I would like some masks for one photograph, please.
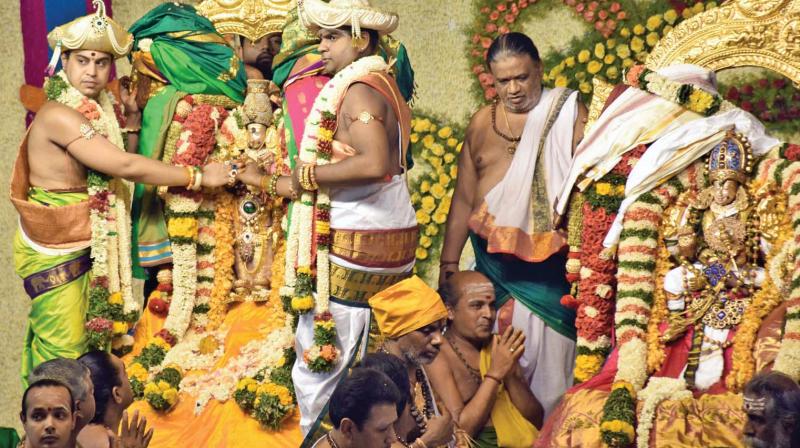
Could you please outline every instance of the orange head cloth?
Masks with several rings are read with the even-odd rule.
[[[412,277],[397,283],[370,298],[369,302],[382,335],[386,338],[394,339],[424,327],[447,317],[447,311],[439,295],[417,276]]]

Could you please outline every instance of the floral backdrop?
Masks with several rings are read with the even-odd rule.
[[[707,9],[717,7],[717,2],[690,0],[512,0],[371,0],[374,5],[396,11],[401,15],[401,25],[395,35],[407,45],[416,72],[417,96],[413,104],[415,113],[411,146],[417,164],[408,180],[413,191],[412,198],[422,230],[417,256],[417,272],[433,284],[436,280],[445,221],[457,173],[457,161],[469,115],[495,97],[492,79],[483,63],[484,54],[493,38],[507,31],[522,31],[530,35],[539,47],[544,64],[546,86],[567,86],[580,91],[585,102],[591,97],[593,76],[618,83],[625,68],[644,60],[657,42],[680,22]],[[800,122],[800,93],[786,78],[765,71],[736,69],[720,74],[721,92],[726,98],[760,117],[770,130],[784,138],[796,140]],[[0,348],[0,393],[5,399],[0,411],[0,426],[19,426],[16,414],[20,396],[18,368],[28,302],[13,272],[10,242],[0,253],[0,275],[11,280],[2,285],[2,308],[12,319],[0,329],[0,337],[7,342]],[[20,64],[9,64],[2,82],[2,100],[11,106],[0,111],[4,124],[2,138],[6,148],[0,160],[0,167],[9,174],[17,145],[24,132],[24,113],[16,98],[23,78]],[[122,24],[130,24],[162,0],[113,0],[114,15]],[[16,227],[16,215],[9,202],[3,201],[0,207],[0,238],[9,243]],[[6,2],[0,13],[12,31],[11,36],[20,36],[19,2]],[[0,53],[9,61],[20,61],[22,57],[21,39],[9,38],[0,43]],[[469,266],[471,257],[468,249],[462,259],[462,266]],[[126,62],[118,63],[119,73],[127,72]]]

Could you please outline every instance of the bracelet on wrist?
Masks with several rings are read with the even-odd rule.
[[[187,171],[188,176],[188,180],[187,184],[185,188],[191,191],[195,182],[195,173],[194,169],[190,166],[186,166],[185,168]]]
[[[485,378],[491,379],[495,381],[500,385],[502,384],[502,380],[498,378],[493,375],[487,373],[487,374],[484,375],[484,379]]]
[[[277,185],[279,180],[281,176],[280,173],[275,172],[270,178],[270,181],[268,187],[266,191],[269,196],[275,197],[278,195],[277,192]]]
[[[451,265],[459,265],[459,261],[454,261],[440,260],[439,266],[441,267]]]

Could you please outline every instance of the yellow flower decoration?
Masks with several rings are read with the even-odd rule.
[[[442,224],[446,221],[447,217],[447,212],[441,211],[437,211],[434,215],[432,220],[438,224]]]
[[[631,33],[630,29],[626,27],[624,27],[619,32],[621,37],[626,38],[630,37]]]
[[[144,395],[148,395],[153,394],[160,395],[161,392],[158,386],[154,383],[147,383],[145,386],[144,391]]]
[[[297,268],[297,272],[298,274],[311,275],[312,271],[310,267],[311,266],[301,266]]]
[[[611,192],[611,184],[610,184],[606,182],[600,182],[596,184],[595,185],[595,189],[598,195],[609,195]]]
[[[425,180],[426,181],[422,181],[420,185],[420,192],[422,193],[426,193],[431,190],[430,189],[431,185],[429,181]]]
[[[246,386],[246,390],[249,392],[255,393],[257,390],[257,385],[254,381],[253,383],[249,384]]]
[[[458,170],[458,166],[456,165],[454,165],[450,167],[449,172],[450,177],[454,179],[457,178]]]
[[[128,324],[124,322],[115,321],[114,323],[113,321],[112,331],[114,335],[121,335],[127,333],[128,329]]]
[[[612,54],[607,54],[603,59],[604,63],[607,64],[613,64],[617,57]]]
[[[440,184],[445,187],[447,187],[451,181],[451,177],[446,174],[440,174],[439,179],[439,184]]]
[[[626,188],[625,184],[620,184],[615,187],[615,194],[621,196],[625,194],[625,190]]]
[[[439,232],[439,227],[434,224],[430,224],[425,227],[425,234],[426,234],[430,236],[436,236]]]
[[[415,192],[411,194],[411,200],[413,204],[417,204],[420,203],[421,199],[421,194],[420,196],[419,192]]]
[[[453,163],[455,160],[455,155],[451,153],[448,153],[443,156],[443,158],[444,162],[450,164],[448,163]],[[454,140],[456,139],[452,139],[450,140]]]
[[[436,156],[441,157],[445,152],[443,145],[438,143],[434,143],[431,148],[431,152]]]
[[[417,133],[414,133],[410,134],[410,141],[412,144],[416,144],[419,140],[419,136]]]
[[[198,232],[198,224],[196,219],[187,217],[177,217],[168,219],[167,229],[169,236],[196,239]]]
[[[570,56],[564,60],[564,64],[568,67],[570,68],[574,66],[576,62],[574,56]]]
[[[171,406],[176,404],[178,399],[178,393],[176,389],[172,388],[167,390],[162,394],[162,396],[167,402]]]
[[[425,120],[419,120],[415,123],[414,127],[414,131],[418,133],[427,132],[430,128],[431,122],[427,119],[423,119]]]
[[[438,128],[436,124],[432,123],[431,124],[428,131],[431,133],[435,133]]]
[[[437,134],[440,138],[445,139],[449,138],[452,134],[452,128],[448,126],[445,126],[439,130]]]
[[[415,252],[416,258],[419,260],[424,260],[428,258],[428,254],[427,250],[421,247],[417,247],[416,251]]]
[[[635,63],[634,59],[626,58],[623,62],[622,64],[623,68],[628,68],[634,65]]]
[[[432,145],[435,143],[435,139],[433,135],[429,134],[424,137],[422,141],[425,148],[427,149],[431,149]]]
[[[458,143],[458,144],[456,148],[456,152],[459,153],[461,152],[463,144],[463,142],[462,142]]]
[[[171,348],[170,344],[160,337],[154,337],[151,341],[150,343],[159,347],[160,347],[165,350],[169,350]]]
[[[458,145],[458,141],[456,138],[452,138],[452,137],[447,139],[447,146],[453,148],[457,146]]]
[[[421,203],[421,209],[426,212],[429,213],[433,211],[436,207],[436,203],[434,198],[431,196],[426,196],[422,198]]]
[[[664,15],[664,19],[668,24],[673,25],[674,25],[678,17],[678,13],[673,9],[669,9],[671,10],[666,11]]]
[[[129,378],[134,378],[143,383],[147,380],[148,375],[148,371],[139,363],[135,362],[128,367],[127,371]]]
[[[112,294],[111,294],[108,299],[108,303],[114,305],[121,305],[123,304],[123,300],[121,292],[116,292]]]
[[[314,301],[312,296],[304,296],[302,297],[293,297],[291,301],[291,306],[293,310],[300,312],[304,312],[312,309],[314,305]]]
[[[585,63],[590,60],[591,54],[588,50],[584,49],[579,52],[577,58],[579,63]]]
[[[431,187],[431,193],[436,199],[440,199],[445,196],[446,192],[446,190],[444,186],[443,186],[439,183],[435,184]]]
[[[637,37],[635,37],[631,39],[630,46],[631,50],[632,50],[636,53],[637,53],[641,52],[644,48],[644,42],[641,38]]]
[[[615,39],[612,38],[607,40],[605,46],[606,44],[607,49],[611,50],[612,49],[616,47],[617,43],[616,39]]]
[[[647,19],[646,26],[647,30],[653,31],[659,28],[661,25],[663,21],[663,17],[660,15],[653,15]]]
[[[619,420],[613,420],[601,423],[601,430],[609,432],[623,433],[627,436],[629,440],[633,439],[635,435],[635,431],[632,425],[626,422]]]
[[[320,126],[318,133],[319,136],[318,139],[324,141],[331,141],[333,138],[334,133],[333,130],[322,128]]]
[[[602,68],[603,67],[603,63],[599,61],[595,60],[592,61],[588,63],[587,70],[588,72],[593,75],[598,73]]]
[[[594,56],[599,59],[602,59],[605,55],[605,46],[601,43],[596,43],[594,49]]]
[[[432,245],[432,240],[429,236],[423,235],[420,238],[419,243],[422,247],[427,249],[428,248]]]
[[[587,73],[583,71],[578,71],[580,72],[575,73],[574,77],[579,81],[583,81],[587,79]]]
[[[592,87],[590,83],[584,81],[579,84],[579,90],[583,93],[587,94],[591,92],[592,91]]]
[[[554,78],[561,74],[563,70],[563,66],[560,64],[552,68],[549,73],[550,78]]]
[[[558,75],[560,76],[556,77],[555,84],[556,87],[566,87],[568,84],[568,79],[563,75]]]
[[[633,27],[633,33],[636,35],[641,35],[645,33],[645,31],[646,31],[644,26],[640,24],[638,24]]]
[[[714,97],[708,93],[702,90],[698,89],[694,89],[692,93],[689,98],[688,107],[692,111],[700,113],[704,113],[710,108],[714,101]]]
[[[648,46],[653,47],[657,44],[660,39],[660,38],[659,34],[655,32],[650,32],[646,37],[646,42]]]
[[[673,30],[673,26],[669,25],[666,25],[662,30],[662,36],[666,36],[667,35]]]
[[[623,58],[623,59],[628,58],[631,54],[630,47],[626,44],[620,44],[616,47],[615,51],[618,57]]]
[[[430,215],[422,210],[418,210],[416,213],[417,222],[420,224],[424,225],[429,224],[431,220]]]
[[[171,387],[171,385],[167,382],[163,380],[159,380],[157,383],[159,390],[164,391],[169,390]]]
[[[606,71],[606,75],[609,80],[613,80],[617,78],[619,75],[619,70],[614,66],[610,66]]]

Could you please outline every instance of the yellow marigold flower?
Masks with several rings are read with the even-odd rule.
[[[121,305],[123,304],[123,300],[121,292],[116,292],[112,294],[111,294],[108,299],[108,303],[114,305]]]
[[[568,81],[566,77],[563,75],[558,75],[560,76],[556,77],[555,84],[556,87],[565,87],[568,85]]]
[[[463,142],[459,142],[456,148],[456,152],[459,153],[461,152],[463,144]]]
[[[445,126],[439,130],[437,134],[440,138],[445,139],[449,138],[452,134],[452,128],[448,126]]]
[[[587,66],[587,71],[592,75],[596,74],[602,69],[603,65],[602,61],[592,60]]]
[[[419,203],[421,200],[421,195],[418,193],[420,192],[414,192],[413,194],[412,192],[411,199],[412,203],[415,204]]]
[[[436,203],[434,198],[431,196],[426,196],[422,198],[421,203],[421,209],[426,212],[429,213],[433,211],[436,207]]]
[[[255,383],[251,383],[246,386],[246,390],[249,392],[255,393],[257,389],[257,384]]]
[[[645,33],[645,28],[643,25],[639,24],[638,24],[633,27],[633,33],[636,35],[641,35]]]
[[[575,79],[579,81],[583,81],[586,80],[587,76],[587,73],[583,71],[580,71],[574,74]]]
[[[440,201],[439,205],[438,210],[443,212],[446,213],[449,211],[452,200],[452,196],[446,196]]]
[[[605,46],[601,43],[596,43],[594,49],[594,56],[598,59],[602,59],[605,55]]]
[[[458,144],[458,140],[455,138],[452,137],[447,139],[447,146],[453,148],[457,146]]]
[[[585,63],[590,60],[591,54],[588,50],[584,49],[579,52],[577,58],[579,63]]]
[[[454,179],[457,178],[458,170],[458,166],[456,165],[454,165],[450,167],[449,172],[450,177]]]
[[[574,374],[576,379],[581,382],[588,380],[598,372],[600,368],[602,359],[596,355],[577,355],[575,362]]]
[[[171,388],[163,392],[162,396],[167,402],[171,406],[176,404],[178,399],[178,393],[176,389],[172,388]]]
[[[172,218],[168,220],[167,229],[170,236],[186,238],[197,238],[198,227],[197,220],[193,218],[183,217],[179,217],[177,218]]]
[[[444,162],[450,164],[448,163],[453,163],[455,160],[455,155],[451,153],[448,153],[443,156],[443,158]],[[453,139],[452,139],[450,140],[455,140]]]
[[[437,131],[438,127],[436,124],[432,123],[431,123],[429,128],[429,132],[431,133],[435,133]]]
[[[664,15],[664,20],[669,24],[673,26],[678,17],[678,14],[675,9],[671,9],[667,11],[666,11]]]
[[[447,217],[447,212],[442,211],[438,211],[434,214],[433,219],[433,221],[438,224],[442,224],[446,221]]]
[[[297,273],[300,274],[311,275],[312,271],[310,267],[311,266],[301,266],[297,268]]]
[[[421,235],[420,238],[419,243],[422,247],[427,249],[428,248],[432,245],[432,240],[429,236],[423,235]]]
[[[425,148],[430,149],[435,142],[435,139],[433,135],[429,134],[427,134],[423,139],[423,144]]]
[[[441,157],[445,152],[443,145],[439,143],[434,143],[431,148],[431,152],[438,157]]]
[[[159,390],[164,391],[165,391],[171,388],[171,385],[167,382],[163,380],[159,380],[157,383]]]
[[[622,64],[623,68],[629,68],[635,64],[634,60],[630,58],[625,58]]]
[[[579,84],[579,90],[583,93],[587,94],[593,91],[591,84],[588,82],[584,81]]]
[[[626,27],[625,27],[620,30],[620,36],[624,38],[626,38],[630,37],[631,33],[630,29]]]
[[[549,73],[549,77],[551,78],[555,78],[562,73],[563,69],[563,67],[559,64],[552,68]]]
[[[606,75],[609,80],[613,80],[617,78],[619,75],[619,71],[617,67],[613,66],[610,66],[606,71]]]
[[[705,9],[705,7],[702,2],[699,2],[692,6],[692,10],[694,14],[698,14],[703,12]],[[708,9],[711,9],[717,5],[710,3],[709,2]]]
[[[609,432],[624,433],[631,441],[634,437],[635,433],[633,426],[626,422],[619,420],[613,420],[601,423],[601,430]]]
[[[439,227],[434,224],[430,224],[425,227],[425,233],[430,236],[436,236],[439,232]]]
[[[430,126],[430,122],[427,118],[423,120],[417,120],[417,121],[414,126],[414,131],[418,133],[426,132],[429,130]]]
[[[410,142],[413,144],[417,143],[419,140],[419,136],[417,133],[414,133],[410,134]]]
[[[434,184],[431,188],[431,194],[437,199],[441,199],[446,193],[445,186],[444,188],[441,184],[437,183],[438,184]]]
[[[631,396],[635,398],[636,394],[632,384],[626,381],[617,381],[612,384],[612,390],[620,389],[623,388],[627,390]]]
[[[595,189],[598,195],[609,195],[611,192],[611,184],[610,184],[606,182],[600,182],[596,184],[595,185]]]
[[[427,193],[430,189],[431,186],[429,181],[425,180],[426,181],[422,181],[420,185],[420,192],[423,193]]]
[[[659,34],[655,32],[650,32],[646,37],[646,42],[648,46],[653,47],[657,44],[660,39],[660,38]]]
[[[422,210],[418,210],[416,213],[417,222],[420,224],[424,225],[430,223],[431,219],[429,214]]]
[[[315,222],[315,228],[317,233],[320,234],[329,234],[330,232],[330,223],[324,221],[318,220],[316,221]]]
[[[333,130],[326,129],[322,128],[319,128],[318,135],[318,139],[324,141],[331,141],[333,137],[334,133]]]
[[[171,348],[170,344],[160,337],[154,337],[151,341],[150,343],[166,350],[168,350]]]
[[[219,342],[212,336],[206,336],[199,342],[198,347],[200,354],[210,354],[215,352],[219,347]]]
[[[629,46],[626,44],[619,44],[615,49],[617,56],[624,59],[629,57],[631,54]]]
[[[113,322],[112,330],[113,334],[117,335],[121,335],[127,333],[128,329],[128,327],[127,323],[118,321],[114,321],[116,322]]]
[[[438,171],[442,166],[442,159],[438,157],[432,157],[427,159],[429,163],[432,167]]]
[[[669,25],[666,25],[662,30],[662,37],[665,36],[666,36],[673,30],[673,26]]]
[[[644,48],[644,42],[641,38],[637,37],[635,37],[631,39],[630,46],[632,50],[636,53],[637,53],[641,52]]]
[[[284,357],[282,357],[277,361],[276,366],[277,368],[283,367],[286,363],[286,358]]]
[[[161,392],[158,386],[154,383],[147,383],[145,386],[144,391],[144,395],[148,395],[153,394],[160,395]]]
[[[442,186],[447,187],[451,181],[451,177],[446,174],[440,174],[439,178],[439,182]]]
[[[565,59],[564,62],[565,66],[570,68],[574,66],[576,61],[574,56],[570,56]]]
[[[653,31],[657,29],[661,26],[663,22],[663,18],[661,15],[657,14],[652,16],[648,18],[646,24],[646,28],[651,31]]]
[[[699,89],[695,89],[692,93],[689,98],[688,108],[693,111],[700,113],[705,113],[712,104],[714,100],[713,96],[708,93],[704,91]]]
[[[139,363],[137,362],[132,364],[128,367],[127,371],[129,378],[134,378],[138,380],[143,383],[147,380],[148,374],[147,370]]]
[[[606,41],[606,48],[610,50],[616,47],[617,43],[616,39],[611,38]]]
[[[428,258],[428,254],[427,250],[421,247],[418,247],[415,252],[416,258],[419,260],[424,260]]]
[[[250,384],[255,382],[252,378],[248,377],[247,377],[240,379],[237,384],[236,389],[245,389]]]
[[[612,54],[607,54],[604,58],[603,60],[605,64],[612,64],[616,60],[616,56]]]
[[[625,184],[620,184],[615,187],[615,194],[620,196],[624,196],[625,192],[625,188],[626,188]]]

